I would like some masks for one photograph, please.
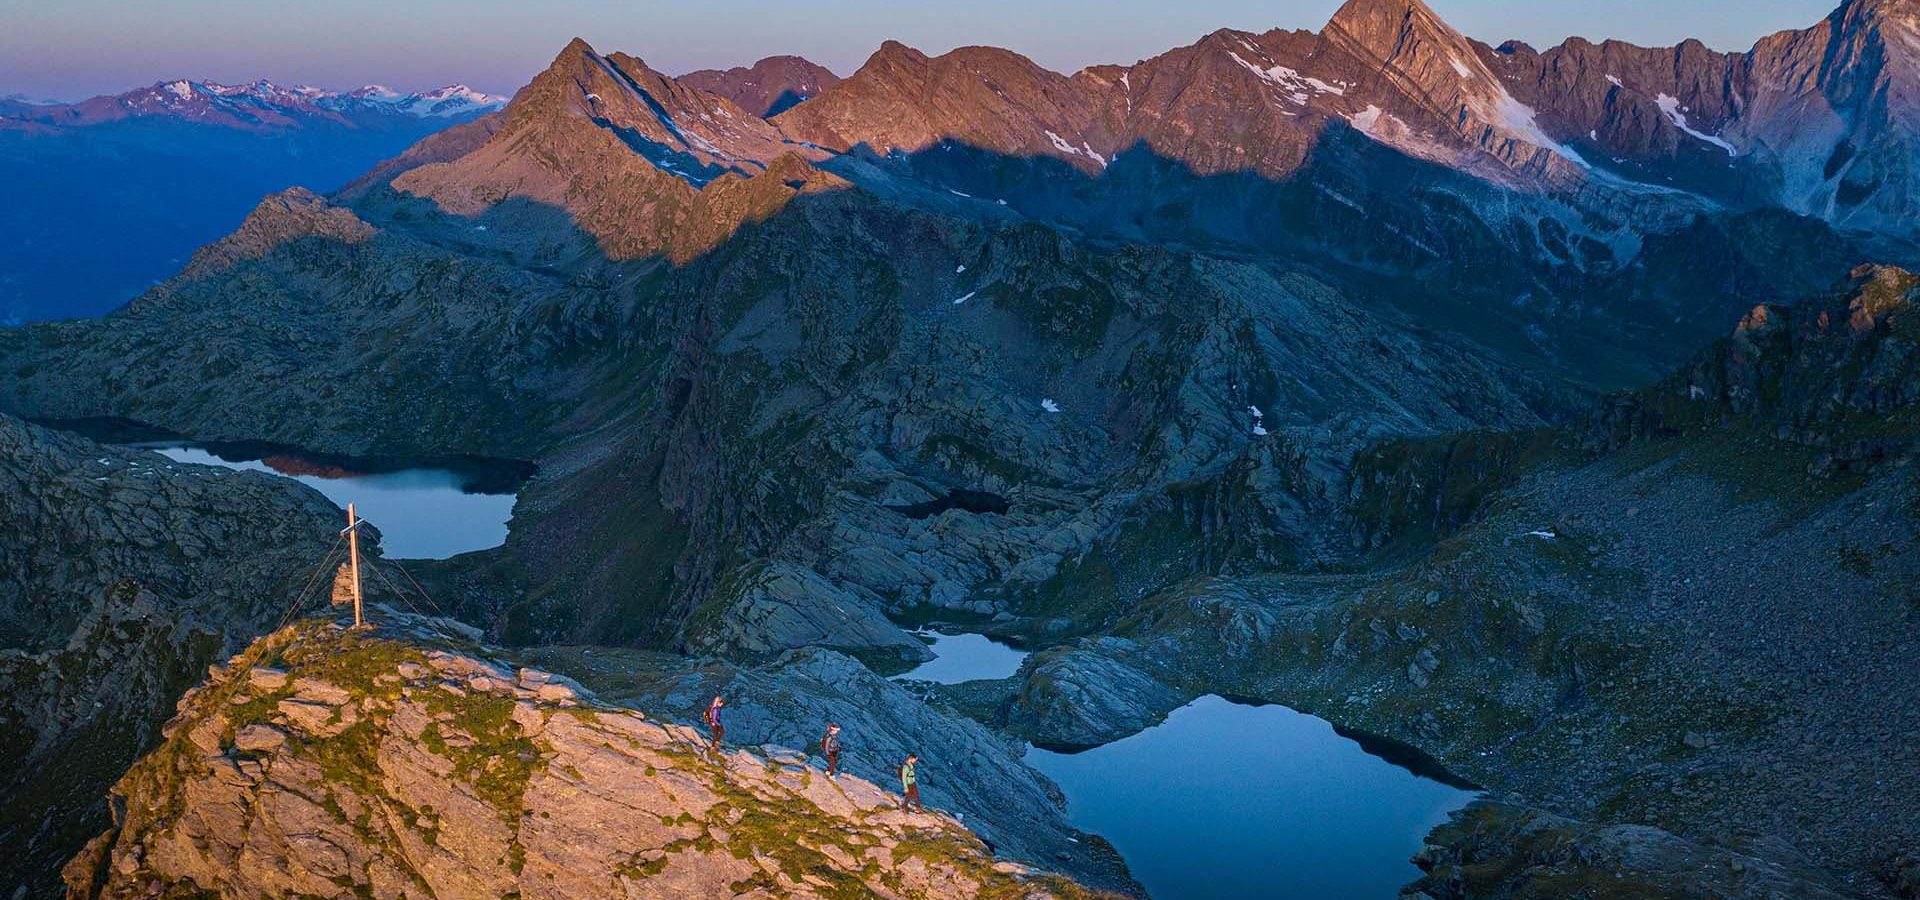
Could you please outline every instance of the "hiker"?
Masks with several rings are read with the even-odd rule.
[[[724,698],[720,696],[715,696],[705,712],[705,719],[710,731],[709,749],[716,753],[720,751],[725,729],[721,719],[721,711],[725,704]]]
[[[924,811],[920,798],[917,782],[916,772],[917,754],[909,753],[900,769],[900,776],[903,787],[902,810],[910,808],[919,811]]]
[[[827,761],[827,775],[830,779],[837,777],[841,747],[838,736],[841,729],[839,725],[829,722],[821,741],[822,752]]]

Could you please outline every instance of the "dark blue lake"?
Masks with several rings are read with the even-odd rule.
[[[896,677],[903,680],[916,680],[950,684],[983,679],[1001,679],[1013,676],[1026,656],[1026,652],[979,634],[966,633],[948,634],[930,630],[912,632],[927,641],[936,658]]]
[[[345,525],[344,506],[353,502],[359,515],[380,530],[383,554],[393,558],[438,559],[501,545],[507,536],[507,526],[519,489],[535,470],[530,463],[470,456],[427,457],[360,457],[313,453],[266,442],[198,442],[165,430],[123,418],[38,419],[39,424],[79,434],[99,442],[152,451],[173,461],[263,472],[289,478],[316,490],[342,508],[341,525]]]
[[[1395,898],[1400,887],[1421,874],[1408,860],[1422,846],[1424,834],[1474,797],[1472,792],[1422,776],[1371,753],[1325,721],[1278,705],[1244,705],[1209,695],[1171,713],[1163,724],[1111,744],[1070,755],[1033,748],[1025,760],[1061,785],[1072,824],[1109,839],[1153,898]]]
[[[500,487],[491,492],[474,489],[474,474],[446,465],[365,471],[346,464],[287,453],[260,455],[213,450],[190,444],[149,444],[147,448],[176,461],[271,473],[296,480],[317,490],[342,508],[354,502],[358,514],[379,529],[385,555],[400,558],[441,558],[500,545],[505,540],[516,494]]]

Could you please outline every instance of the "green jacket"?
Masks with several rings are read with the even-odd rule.
[[[905,762],[901,767],[900,772],[903,788],[912,787],[917,785],[915,769],[915,763],[911,762]]]

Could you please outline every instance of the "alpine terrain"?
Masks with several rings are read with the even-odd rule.
[[[360,92],[288,101],[355,124],[371,112],[446,126],[332,184],[261,192],[241,221],[110,315],[0,329],[0,670],[18,766],[0,793],[0,853],[29,892],[87,896],[1162,896],[1135,846],[1096,827],[1036,760],[1131,739],[1206,695],[1292,707],[1479,793],[1411,847],[1403,897],[1920,897],[1920,177],[1920,0],[1847,0],[1824,20],[1735,52],[1575,40],[1547,49],[1466,37],[1419,0],[1349,0],[1320,31],[1218,31],[1149,59],[1060,74],[998,47],[933,55],[889,41],[844,78],[796,56],[676,76],[576,38],[503,107]],[[511,459],[530,469],[499,547],[399,565],[360,531],[373,628],[349,629],[323,602],[345,513],[286,478],[199,466],[67,433],[103,421],[203,442],[289,447],[346,459]],[[990,636],[1025,653],[1013,674],[944,684],[909,674],[930,658],[924,625]],[[21,131],[83,129],[111,103],[7,115]],[[180,98],[240,119],[240,95],[192,83]],[[908,753],[921,760],[926,812],[900,809]],[[724,741],[693,730],[716,695],[727,699]],[[827,720],[849,734],[844,761],[818,744]],[[243,130],[282,127],[251,104]]]

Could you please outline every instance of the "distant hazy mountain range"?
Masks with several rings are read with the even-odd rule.
[[[457,84],[430,91],[403,94],[381,85],[369,85],[350,91],[333,91],[307,86],[284,87],[265,80],[235,85],[176,79],[112,96],[100,96],[70,104],[29,102],[15,97],[0,100],[0,127],[30,131],[35,126],[86,126],[137,118],[162,117],[249,130],[295,127],[322,121],[343,125],[368,126],[395,115],[417,119],[470,117],[500,108],[507,100]]]
[[[8,203],[0,204],[0,230],[10,237],[0,244],[0,321],[94,315],[119,305],[178,268],[191,251],[235,226],[262,194],[300,185],[328,191],[438,129],[499,109],[507,101],[460,85],[407,94],[372,85],[345,93],[259,81],[238,85],[178,80],[70,104],[36,103],[17,97],[0,99],[0,180],[9,185]]]

